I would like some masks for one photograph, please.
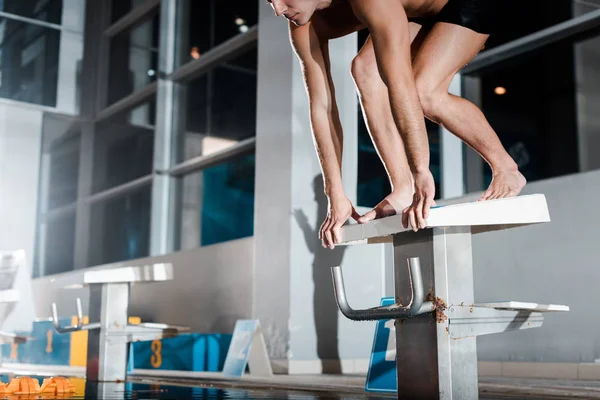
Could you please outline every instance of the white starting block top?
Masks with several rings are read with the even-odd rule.
[[[472,226],[472,233],[478,233],[526,225],[549,222],[550,216],[545,196],[541,194],[535,194],[501,199],[432,207],[427,220],[427,228],[462,226]],[[340,244],[373,243],[391,242],[391,235],[411,231],[410,224],[408,228],[404,228],[402,224],[402,214],[392,216],[375,220],[365,224],[353,224],[344,226],[341,230],[342,240]]]
[[[135,266],[84,272],[84,284],[120,283],[134,283],[167,281],[173,279],[173,268],[171,263],[159,263],[145,266]]]
[[[535,312],[564,312],[569,311],[569,307],[564,305],[544,304],[525,302],[509,301],[504,302],[478,303],[474,305],[477,307],[482,307],[498,309],[511,310],[525,310]]]
[[[19,291],[14,289],[10,289],[12,290],[4,290],[0,291],[0,303],[15,303],[19,301]]]

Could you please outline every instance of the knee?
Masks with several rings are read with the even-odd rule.
[[[373,80],[377,78],[378,70],[377,64],[375,58],[369,53],[360,53],[356,56],[355,56],[351,64],[351,74],[355,82],[358,87],[369,87],[369,85]]]
[[[425,117],[434,122],[439,123],[440,118],[442,111],[444,95],[447,95],[447,91],[441,90],[431,83],[431,79],[427,79],[423,77],[417,76],[415,81],[419,99]]]

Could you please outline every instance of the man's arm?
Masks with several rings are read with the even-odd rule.
[[[341,170],[343,135],[339,121],[337,106],[335,100],[333,86],[330,82],[328,51],[328,43],[318,37],[312,23],[299,27],[290,22],[290,33],[291,45],[297,56],[301,66],[309,103],[309,115],[318,157],[324,173],[325,194],[329,195],[338,192],[343,192]]]
[[[312,22],[303,26],[289,25],[291,45],[299,60],[302,70],[309,103],[309,112],[313,136],[318,158],[323,172],[324,190],[330,204],[329,214],[320,229],[319,236],[326,246],[333,248],[334,243],[339,240],[339,229],[351,215],[356,218],[356,214],[344,193],[341,170],[342,160],[343,134],[338,110],[335,99],[335,92],[331,76],[327,40],[320,38]]]
[[[429,162],[430,158],[427,133],[424,118],[415,83],[411,63],[409,22],[401,2],[397,0],[349,0],[356,15],[369,29],[372,39],[379,72],[388,89],[393,117],[403,138],[411,171],[415,181],[415,198],[406,215],[410,220],[413,229],[425,226],[424,220],[427,216],[435,193],[433,178],[429,170]]]

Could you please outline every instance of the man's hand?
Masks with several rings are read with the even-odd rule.
[[[426,219],[428,219],[430,207],[435,204],[433,199],[435,195],[435,185],[433,177],[430,171],[426,171],[426,172],[413,175],[415,191],[412,205],[403,210],[403,214],[402,218],[404,227],[408,228],[409,221],[411,227],[415,232],[419,229],[424,229],[426,226]]]
[[[328,213],[319,231],[319,238],[322,242],[323,247],[328,247],[333,250],[335,243],[341,242],[341,234],[340,230],[344,223],[351,217],[356,220],[361,216],[357,213],[349,199],[344,195],[328,196]]]

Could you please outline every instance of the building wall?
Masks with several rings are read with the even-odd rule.
[[[40,166],[40,159],[42,139],[42,127],[43,111],[32,107],[4,104],[0,104],[0,219],[2,228],[0,230],[0,251],[24,250],[26,255],[26,271],[20,271],[16,286],[21,289],[21,299],[4,325],[2,329],[13,330],[19,330],[26,329],[34,317],[31,297],[27,286],[22,285],[29,281],[21,277],[31,275],[35,242],[37,218],[38,181]]]
[[[84,271],[165,262],[173,263],[174,270],[174,280],[150,284],[132,285],[129,314],[141,317],[144,322],[156,322],[177,325],[187,326],[194,332],[231,333],[237,319],[251,318],[251,297],[253,282],[253,238],[245,238],[163,256],[110,264],[87,269],[39,278],[33,281],[33,290],[37,315],[41,318],[51,317],[51,304],[56,301],[60,315],[75,315],[75,298],[81,297],[84,314],[88,313],[88,289],[64,289],[69,285],[82,283]]]

